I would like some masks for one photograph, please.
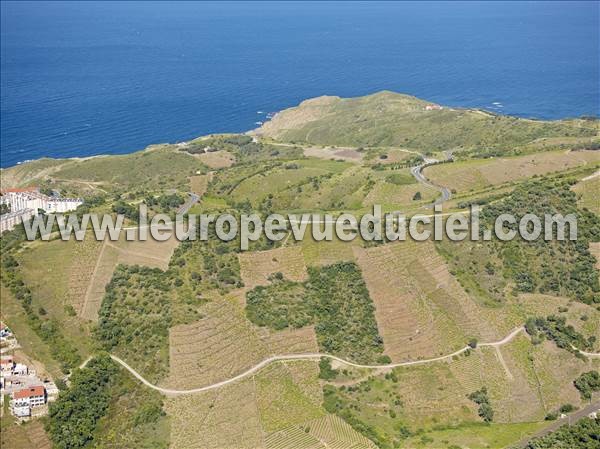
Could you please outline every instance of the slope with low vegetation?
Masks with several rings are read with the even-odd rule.
[[[520,119],[477,110],[431,107],[432,103],[410,96],[386,91],[367,96],[356,98],[321,97],[305,101],[298,106],[278,113],[271,120],[255,131],[255,135],[272,137],[284,141],[307,142],[311,144],[361,146],[402,146],[427,151],[457,150],[479,148],[498,148],[523,145],[543,137],[564,136],[594,136],[598,134],[596,121],[577,120],[549,122]]]

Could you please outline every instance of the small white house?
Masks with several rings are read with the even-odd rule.
[[[7,356],[5,357],[1,357],[0,360],[0,372],[7,373],[12,373],[14,365],[14,360],[12,356]]]
[[[16,363],[14,366],[12,371],[13,375],[18,376],[25,376],[29,374],[28,366],[20,363]]]
[[[25,418],[30,416],[31,414],[31,409],[28,403],[24,403],[18,402],[13,404],[12,409],[12,413],[15,417],[20,418]]]

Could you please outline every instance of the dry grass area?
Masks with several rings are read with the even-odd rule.
[[[582,405],[579,393],[573,385],[573,380],[583,372],[598,368],[598,361],[582,361],[566,351],[558,348],[551,342],[547,341],[539,345],[533,345],[526,337],[522,336],[502,348],[502,353],[513,360],[515,365],[524,374],[520,376],[515,375],[516,380],[519,377],[525,378],[531,391],[528,399],[511,392],[512,409],[506,406],[507,411],[511,412],[499,416],[501,422],[512,420],[530,421],[543,418],[547,413],[558,408],[563,404],[570,403],[578,406]],[[529,404],[523,411],[523,404]],[[533,406],[537,401],[537,407]]]
[[[83,298],[79,314],[82,318],[93,321],[97,320],[99,311],[105,291],[106,286],[110,280],[117,264],[142,265],[166,270],[170,259],[179,241],[173,238],[163,242],[156,241],[151,238],[145,241],[126,241],[123,234],[121,240],[113,242],[106,239],[103,244],[88,282],[80,285],[85,285],[85,293],[79,297]]]
[[[466,397],[466,393],[451,368],[451,363],[440,362],[435,364],[400,368],[394,370],[398,379],[397,390],[403,403],[403,411],[402,416],[411,428],[432,425],[441,423],[454,424],[463,421],[476,420],[476,409],[473,403]]]
[[[171,449],[222,449],[227,448],[234,449],[254,449],[264,447],[263,433],[256,398],[256,390],[254,379],[250,378],[241,382],[229,385],[218,390],[197,394],[182,396],[165,401],[165,409],[171,420]]]
[[[314,157],[322,159],[331,159],[342,160],[350,162],[360,162],[363,158],[363,154],[354,148],[330,147],[305,147],[303,150],[305,156],[310,157]]]
[[[206,192],[209,183],[212,177],[212,171],[211,174],[203,175],[196,175],[190,177],[190,191],[202,197]]]
[[[304,239],[298,243],[301,249],[305,262],[307,266],[321,266],[333,264],[342,261],[355,261],[355,256],[352,248],[361,244],[358,237],[351,242],[346,242],[339,240],[334,231],[333,236],[333,240],[329,241],[315,241],[312,235],[311,227],[307,226]]]
[[[267,449],[324,449],[328,448],[343,449],[374,449],[376,446],[369,440],[356,431],[342,419],[334,415],[328,415],[306,422],[299,426],[292,426],[281,431],[269,434],[265,440]]]
[[[531,177],[535,175],[541,175],[600,162],[600,154],[596,151],[554,151],[507,158],[492,158],[484,160],[476,160],[435,165],[424,169],[424,174],[435,183],[456,190],[460,193],[475,189],[480,189],[489,186]]]
[[[377,204],[382,205],[383,209],[388,209],[404,205],[413,206],[425,202],[431,202],[440,195],[439,191],[433,188],[421,184],[397,185],[386,182],[378,182],[366,196],[363,201],[363,206],[371,206]],[[417,192],[421,192],[421,198],[418,202],[412,199]]]
[[[156,241],[149,236],[147,241],[139,241],[136,239],[129,241],[125,240],[124,236],[121,236],[120,241],[112,242],[107,241],[107,244],[114,247],[119,250],[119,254],[118,263],[130,265],[137,264],[166,270],[173,253],[179,243],[177,239],[173,238],[162,242]]]
[[[290,328],[278,331],[271,330],[267,328],[257,328],[257,332],[260,337],[262,342],[266,347],[268,352],[272,355],[311,353],[318,352],[318,346],[315,331],[313,325],[301,328],[295,329]]]
[[[239,257],[241,276],[245,286],[251,289],[258,285],[265,285],[269,283],[268,278],[273,273],[280,272],[288,279],[295,281],[304,281],[307,277],[306,267],[304,261],[301,250],[299,246],[292,246],[288,247],[283,247],[271,250],[256,252],[248,252],[240,253]]]
[[[590,250],[591,254],[595,257],[597,261],[595,265],[597,267],[596,268],[600,269],[600,242],[591,242],[590,245]]]
[[[44,429],[43,424],[39,419],[35,419],[26,423],[20,425],[12,422],[10,424],[2,422],[2,430],[0,433],[0,447],[3,449],[51,449],[52,445]],[[8,416],[1,418],[4,420],[12,420],[12,416]]]
[[[578,206],[587,208],[596,214],[600,215],[600,170],[592,175],[585,178],[571,188],[579,195]]]
[[[76,243],[73,249],[77,262],[72,264],[69,268],[68,281],[68,292],[67,294],[69,302],[74,308],[78,316],[82,316],[84,300],[87,288],[93,276],[95,264],[101,252],[102,243],[90,238],[86,238],[84,242]]]
[[[165,382],[166,386],[183,389],[203,386],[230,378],[246,370],[268,356],[268,351],[262,343],[253,326],[245,317],[243,310],[234,302],[225,298],[216,298],[199,309],[204,318],[194,323],[174,326],[170,330],[169,340],[170,356],[170,376]]]
[[[419,243],[407,241],[396,244],[389,244],[367,249],[355,248],[356,258],[376,308],[375,314],[380,332],[383,338],[385,352],[395,362],[433,357],[449,353],[465,346],[469,338],[476,337],[480,341],[490,341],[499,337],[493,326],[486,320],[480,306],[472,301],[449,272],[444,260],[439,256],[430,242]]]
[[[401,162],[411,157],[412,157],[419,153],[411,150],[406,150],[398,148],[390,148],[385,150],[385,154],[388,158],[382,159],[378,157],[371,161],[381,164],[389,164]]]
[[[119,254],[119,250],[105,243],[102,248],[93,271],[92,275],[87,287],[79,316],[84,319],[94,321],[98,320],[98,314],[105,292],[105,286],[109,283],[115,268],[118,262]]]
[[[235,156],[227,151],[223,150],[219,150],[219,151],[203,153],[194,155],[199,158],[201,162],[210,168],[216,169],[225,168],[232,166],[235,162]]]

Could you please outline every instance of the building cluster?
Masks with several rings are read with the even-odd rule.
[[[429,104],[425,106],[425,110],[441,110],[444,108],[440,105],[436,104]]]
[[[67,198],[51,197],[42,193],[35,187],[21,189],[11,189],[0,191],[0,204],[6,205],[8,209],[8,213],[3,213],[0,217],[0,233],[12,229],[19,224],[30,219],[41,210],[47,213],[62,213],[74,210],[80,205],[83,204],[83,200],[79,198]]]
[[[6,351],[11,350],[18,346],[11,330],[0,322],[0,337],[2,344],[2,354],[0,358],[0,397],[3,403],[4,395],[10,395],[10,405],[9,409],[12,415],[22,420],[47,414],[48,410],[47,404],[57,398],[59,392],[57,386],[49,380],[41,380],[37,375],[35,370],[23,363],[18,363],[13,355],[5,355]]]

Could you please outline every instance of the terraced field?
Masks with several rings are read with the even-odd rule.
[[[314,423],[325,414],[318,403],[305,393],[306,379],[297,380],[296,373],[290,369],[299,362],[276,363],[261,371],[254,376],[235,384],[228,385],[218,390],[204,393],[179,396],[175,399],[167,399],[166,410],[171,419],[171,447],[176,448],[263,448],[270,447],[267,434],[298,426],[305,422]],[[354,433],[354,438],[365,440],[358,434]],[[300,369],[304,370],[305,366],[299,365]],[[312,382],[317,382],[315,374]],[[341,426],[349,427],[342,422]]]
[[[200,387],[233,377],[267,357],[268,352],[251,325],[246,319],[241,308],[231,301],[224,298],[215,299],[199,309],[204,319],[190,324],[174,326],[169,332],[170,374],[164,384],[169,387],[181,389]]]
[[[355,256],[352,248],[360,244],[357,239],[351,242],[345,242],[338,239],[334,232],[332,241],[315,241],[312,236],[311,226],[307,226],[306,231],[305,238],[298,244],[301,248],[306,266],[322,266],[331,264],[342,261],[355,261]]]
[[[84,307],[82,299],[86,284],[92,277],[92,272],[101,250],[101,244],[90,239],[86,239],[82,242],[72,240],[65,242],[58,240],[47,242],[35,242],[29,246],[28,250],[19,255],[20,269],[24,280],[32,291],[33,297],[33,306],[37,309],[42,308],[49,318],[55,319],[63,328],[65,333],[80,342],[79,346],[84,352],[88,349],[86,345],[87,341],[81,336],[89,334],[88,326],[82,324],[77,315],[83,313]]]
[[[250,289],[258,285],[267,285],[269,276],[277,272],[282,273],[286,279],[297,281],[304,281],[307,277],[306,266],[299,246],[290,246],[264,251],[239,253],[239,259],[241,272],[241,276],[245,286]]]
[[[119,252],[117,248],[103,244],[101,251],[96,261],[90,281],[86,286],[86,291],[83,299],[83,303],[81,310],[80,317],[87,320],[96,321],[98,317],[98,313],[105,293],[105,286],[109,283],[119,258]]]
[[[413,360],[421,358],[428,358],[452,352],[464,346],[471,336],[488,342],[497,339],[499,335],[485,318],[479,306],[471,300],[448,271],[444,261],[435,251],[433,245],[428,242],[417,243],[407,241],[396,244],[390,244],[368,249],[355,248],[356,259],[363,272],[366,283],[376,308],[376,317],[379,329],[384,341],[385,353],[395,361]]]
[[[417,203],[427,203],[431,202],[439,196],[439,191],[433,188],[416,183],[408,185],[403,185],[399,186],[383,180],[376,184],[373,188],[365,197],[363,201],[363,206],[367,207],[377,204],[381,205],[386,210],[393,210],[398,207],[404,205],[411,205]],[[418,191],[421,195],[419,202],[412,199]]]
[[[320,418],[304,423],[299,426],[292,426],[281,431],[269,434],[265,439],[266,449],[324,449],[328,448],[341,449],[375,449],[374,444],[355,430],[341,419],[334,415],[327,415]]]
[[[306,326],[306,327],[294,329],[290,328],[279,331],[274,331],[267,328],[255,328],[262,342],[266,347],[267,351],[270,355],[313,353],[318,352],[318,346],[314,326]]]
[[[464,193],[470,190],[482,189],[489,186],[527,178],[591,164],[598,164],[600,160],[600,153],[593,151],[554,151],[507,158],[494,158],[483,160],[472,160],[431,166],[424,169],[424,175],[435,183],[455,190],[459,193]]]
[[[145,241],[126,241],[124,235],[121,235],[121,240],[113,242],[106,239],[103,243],[88,283],[80,283],[81,286],[86,285],[86,290],[83,299],[80,316],[87,320],[95,321],[105,292],[105,288],[111,278],[115,268],[119,264],[147,266],[166,270],[170,259],[178,242],[174,237],[162,243],[151,238]]]
[[[189,449],[193,448],[214,449],[232,448],[253,449],[264,447],[263,432],[260,421],[256,398],[256,387],[253,379],[248,379],[242,382],[227,386],[217,391],[209,392],[178,397],[165,402],[165,409],[171,420],[171,449]]]
[[[211,301],[200,307],[199,311],[203,318],[193,323],[178,325],[171,328],[169,333],[170,373],[163,386],[180,389],[200,387],[228,379],[248,369],[269,356],[276,355],[319,352],[313,327],[275,331],[256,327],[247,320],[240,300],[234,296],[222,297],[215,295]]]
[[[275,432],[299,423],[323,416],[324,412],[321,407],[309,399],[296,384],[285,364],[277,363],[267,367],[258,374],[254,379],[257,396],[257,403],[262,425],[265,432]]]
[[[326,161],[320,161],[316,159],[289,161],[283,166],[277,166],[268,170],[261,170],[257,174],[247,177],[240,182],[231,193],[231,197],[236,201],[249,200],[254,207],[258,206],[263,199],[270,195],[274,197],[273,201],[278,209],[292,209],[303,206],[296,205],[297,200],[302,204],[302,200],[296,199],[305,196],[305,191],[310,191],[309,185],[317,178],[341,173],[352,165],[346,162]],[[310,207],[314,208],[314,204]]]

